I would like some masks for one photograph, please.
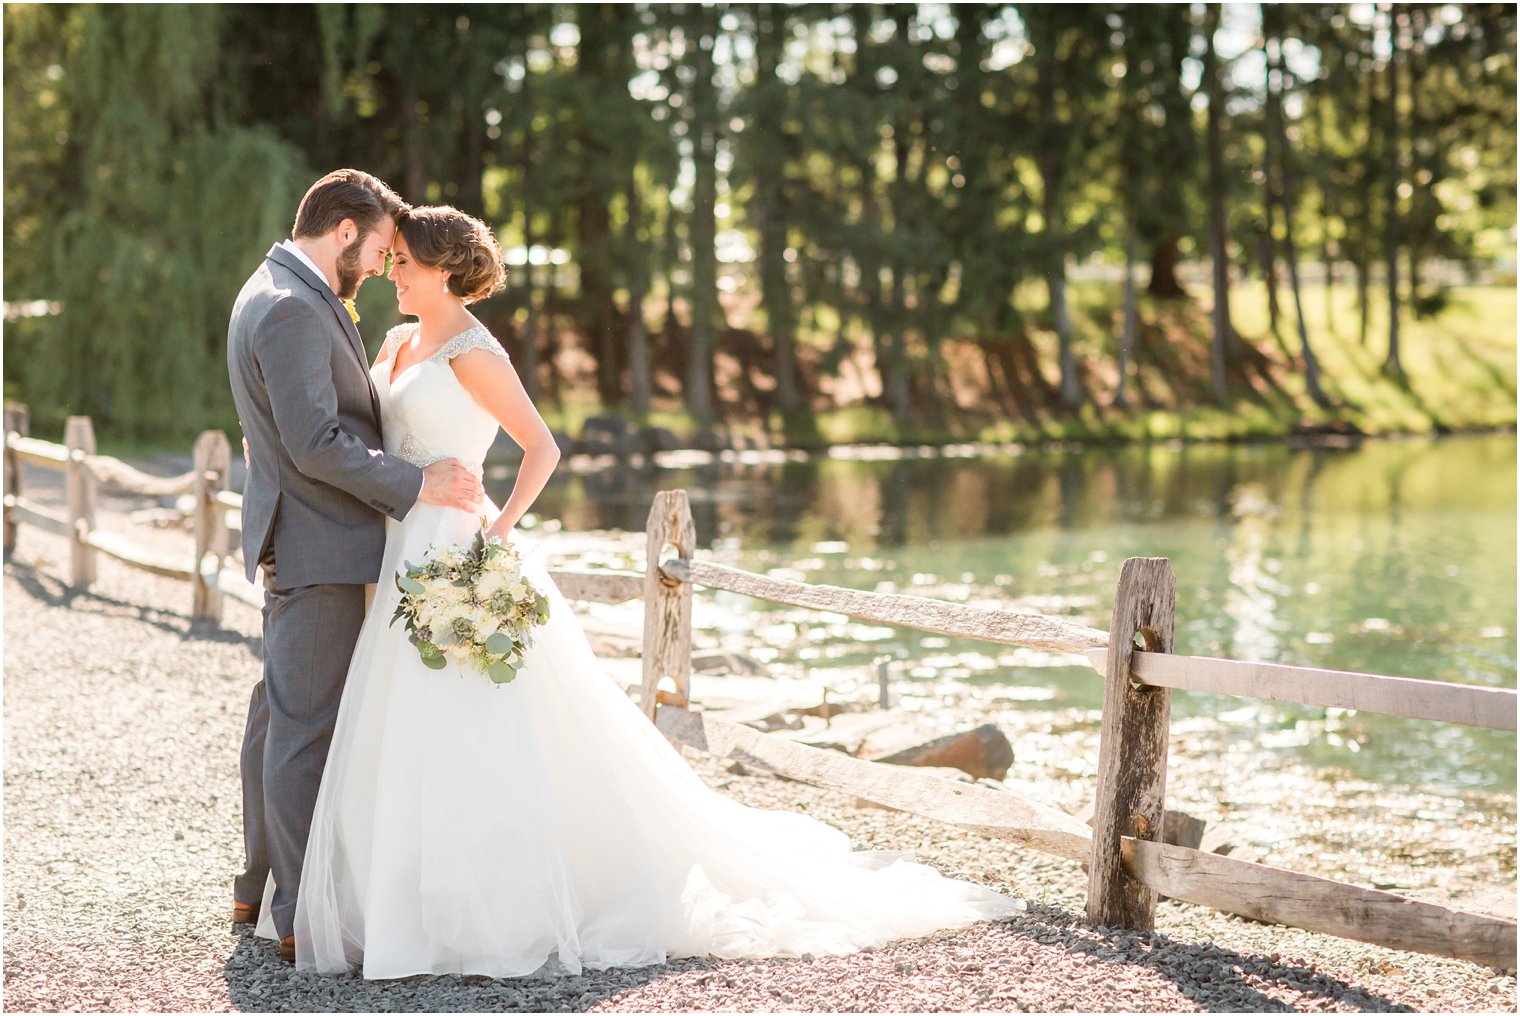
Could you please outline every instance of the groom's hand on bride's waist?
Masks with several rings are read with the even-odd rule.
[[[484,495],[481,479],[456,459],[447,459],[431,464],[423,469],[424,479],[423,486],[418,501],[471,511],[479,505]]]

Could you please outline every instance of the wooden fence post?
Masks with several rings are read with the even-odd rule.
[[[20,459],[7,445],[4,450],[4,495],[7,500],[20,498],[22,494],[22,469]],[[17,405],[4,407],[4,434],[16,433],[26,437],[30,431],[27,406]],[[3,553],[8,556],[15,550],[18,525],[9,506],[4,509],[3,540]]]
[[[77,590],[88,589],[96,577],[95,551],[87,541],[96,524],[96,481],[82,460],[83,456],[93,455],[97,451],[91,418],[84,416],[71,416],[67,418],[64,443],[71,453],[66,468],[66,490],[71,543],[71,585]]]
[[[1175,575],[1166,558],[1130,558],[1124,562],[1117,588],[1109,635],[1087,906],[1088,920],[1094,924],[1152,930],[1158,894],[1124,872],[1120,836],[1159,842],[1163,835],[1170,704],[1170,689],[1135,685],[1131,677],[1131,659],[1137,637],[1143,639],[1145,652],[1171,652],[1175,617]]]
[[[691,621],[692,585],[665,577],[660,570],[660,556],[665,545],[674,545],[679,556],[688,560],[693,558],[695,546],[695,530],[686,491],[661,491],[655,496],[646,527],[647,563],[643,594],[645,614],[642,656],[643,676],[640,704],[647,716],[654,720],[659,695],[658,686],[662,677],[670,677],[676,685],[676,705],[689,709],[692,635]]]
[[[227,551],[227,532],[224,507],[217,502],[216,493],[229,488],[231,464],[229,440],[222,431],[205,431],[198,437],[194,447],[195,498],[194,527],[195,548],[193,573],[191,578],[193,591],[192,618],[219,621],[222,615],[223,598],[215,579]],[[216,571],[208,582],[206,573],[208,557],[214,562]]]

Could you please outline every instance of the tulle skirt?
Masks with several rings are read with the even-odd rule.
[[[949,879],[903,855],[852,851],[842,832],[800,814],[747,808],[710,789],[599,666],[569,606],[552,585],[540,554],[522,545],[527,575],[550,596],[550,614],[514,683],[498,686],[471,669],[428,670],[392,616],[399,594],[390,578],[405,561],[420,563],[431,545],[468,544],[479,524],[476,515],[419,504],[402,524],[390,521],[381,582],[355,649],[315,810],[294,919],[298,966],[336,974],[360,965],[367,979],[445,973],[502,976],[652,964],[685,956],[750,957],[835,954],[1017,913],[1024,904],[985,887]],[[267,904],[260,932],[272,936]]]

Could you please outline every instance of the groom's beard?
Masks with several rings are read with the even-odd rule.
[[[362,268],[361,262],[363,251],[362,246],[365,236],[361,235],[347,248],[340,253],[336,262],[336,270],[338,285],[337,296],[341,299],[355,299],[359,287],[367,273]]]

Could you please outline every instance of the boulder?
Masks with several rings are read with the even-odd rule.
[[[753,676],[763,676],[768,672],[760,662],[745,654],[726,651],[710,651],[694,654],[692,660],[692,672],[713,675],[726,675],[739,674]]]
[[[884,753],[874,753],[864,756],[874,761],[903,765],[955,768],[975,778],[1004,779],[1014,760],[1013,749],[1006,736],[995,725],[985,724],[972,730],[942,736]]]
[[[1200,850],[1251,862],[1257,862],[1261,859],[1259,852],[1245,842],[1243,838],[1225,826],[1213,826],[1205,832],[1197,846]]]
[[[666,428],[658,427],[652,427],[645,430],[642,436],[647,451],[651,453],[658,452],[672,451],[682,447],[682,443],[675,433]]]
[[[604,415],[587,418],[575,448],[579,453],[591,455],[625,455],[644,450],[638,430],[633,424],[617,416]]]
[[[693,444],[698,449],[710,452],[718,452],[730,447],[727,436],[711,429],[704,429],[696,434]]]

